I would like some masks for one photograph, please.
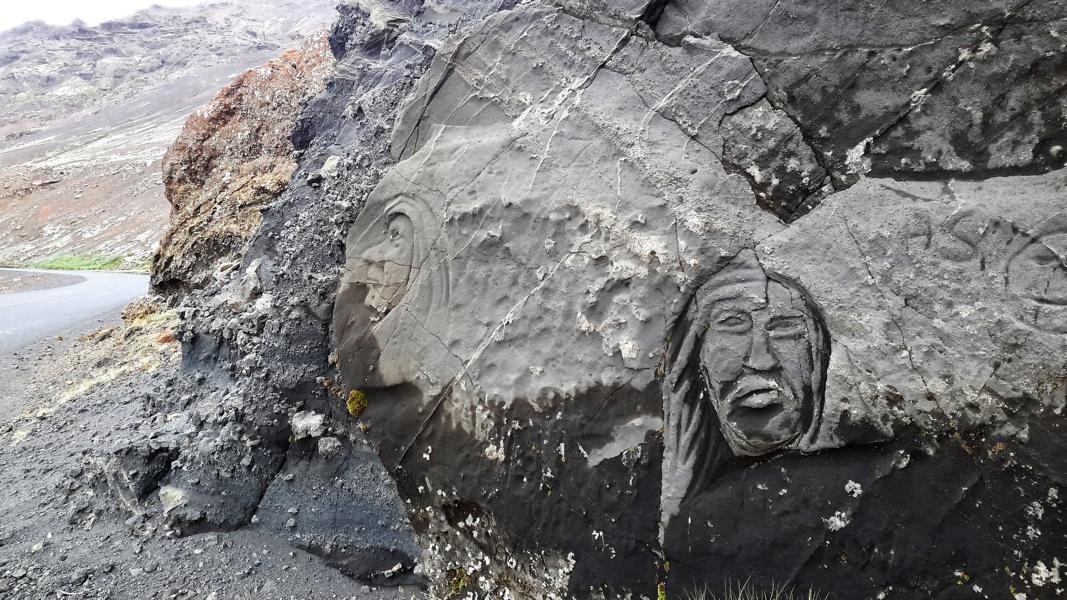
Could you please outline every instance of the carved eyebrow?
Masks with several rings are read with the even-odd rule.
[[[792,316],[808,318],[813,318],[810,312],[804,307],[799,307],[790,303],[789,304],[785,303],[780,304],[772,303],[767,307],[773,312],[775,317],[792,317]]]
[[[752,303],[754,301],[760,302],[761,304],[766,305],[767,301],[766,295],[764,295],[738,293],[725,296],[717,296],[708,301],[709,305],[713,307],[721,303],[737,302],[739,301]]]

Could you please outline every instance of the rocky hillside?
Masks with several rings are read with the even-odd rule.
[[[55,254],[79,253],[123,257],[130,263],[145,263],[166,224],[168,209],[159,175],[163,153],[179,132],[186,117],[236,75],[302,44],[307,36],[325,27],[335,14],[330,0],[261,2],[230,0],[181,9],[154,7],[128,18],[91,27],[78,24],[57,27],[33,22],[0,34],[0,100],[6,107],[0,119],[0,263],[23,263]]]
[[[268,2],[235,1],[209,2],[194,7],[174,8],[155,6],[127,18],[90,27],[76,22],[69,26],[54,26],[34,21],[0,34],[0,96],[5,102],[5,113],[0,119],[0,136],[16,139],[70,115],[86,115],[114,105],[176,80],[203,77],[206,68],[238,63],[254,64],[252,54],[269,57],[325,26],[332,18],[331,3],[284,0]]]

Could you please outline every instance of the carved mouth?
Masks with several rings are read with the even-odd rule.
[[[746,378],[739,382],[737,386],[730,394],[729,403],[735,407],[751,409],[762,409],[782,404],[783,389],[776,382],[762,378]]]
[[[735,400],[735,405],[741,407],[752,409],[760,409],[782,404],[779,390],[769,388],[764,390],[759,390],[751,392]]]

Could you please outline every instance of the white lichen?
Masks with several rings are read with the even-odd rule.
[[[830,517],[822,519],[827,528],[831,531],[839,531],[851,523],[851,516],[849,513],[841,511],[836,511],[835,514]]]
[[[855,498],[860,496],[863,492],[861,484],[851,480],[849,480],[845,486],[845,490],[847,494]]]

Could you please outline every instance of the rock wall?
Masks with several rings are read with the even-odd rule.
[[[771,3],[594,1],[425,3],[364,1],[346,5],[330,39],[339,66],[325,91],[306,107],[293,135],[300,162],[288,189],[267,210],[238,271],[186,299],[183,354],[192,390],[182,408],[195,426],[167,446],[178,458],[160,479],[169,517],[182,532],[243,525],[257,510],[285,536],[359,578],[378,580],[415,569],[440,597],[684,597],[730,581],[810,587],[840,598],[1058,597],[1062,592],[1063,411],[1067,395],[1067,206],[1064,201],[1061,28],[1067,7],[1058,2]],[[398,515],[386,477],[394,481],[413,529],[347,528],[359,514]]]

